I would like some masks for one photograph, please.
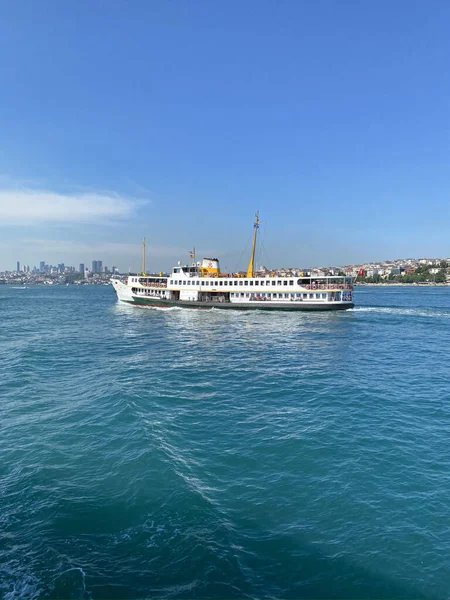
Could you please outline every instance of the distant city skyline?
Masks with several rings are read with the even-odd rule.
[[[63,273],[66,272],[76,272],[83,273],[87,272],[95,274],[106,273],[114,273],[119,271],[114,264],[110,269],[107,265],[103,265],[103,260],[93,260],[91,269],[87,268],[84,263],[79,263],[78,269],[72,265],[67,265],[64,263],[58,263],[54,265],[50,263],[48,264],[44,261],[39,261],[39,266],[35,265],[31,265],[17,261],[15,272],[21,272],[48,273],[57,272]],[[15,269],[3,269],[5,270],[0,270],[0,272],[13,271]]]
[[[226,270],[246,268],[254,212],[259,209],[262,222],[258,261],[272,268],[287,265],[351,264],[393,256],[446,256],[450,247],[444,223],[450,222],[448,159],[448,71],[450,4],[440,2],[346,3],[251,0],[240,2],[155,3],[135,0],[132,11],[120,0],[105,11],[102,5],[84,0],[56,5],[45,0],[26,18],[21,3],[9,3],[0,22],[2,86],[0,98],[0,270],[10,269],[19,256],[22,264],[34,264],[36,254],[51,263],[88,264],[96,257],[124,272],[140,269],[140,241],[148,237],[148,263],[152,270],[167,270],[196,246],[199,255],[216,255]]]

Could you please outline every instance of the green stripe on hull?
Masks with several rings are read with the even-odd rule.
[[[243,310],[286,311],[327,311],[346,310],[354,307],[354,303],[339,304],[341,303],[319,305],[315,304],[299,303],[284,305],[254,304],[237,305],[233,303],[212,303],[189,301],[181,301],[161,300],[155,301],[148,298],[133,296],[133,300],[127,302],[135,305],[165,308],[178,307],[203,310],[208,309],[215,308],[223,310]]]

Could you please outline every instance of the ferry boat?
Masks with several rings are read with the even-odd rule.
[[[309,272],[302,272],[300,276],[274,276],[255,273],[254,265],[258,230],[260,225],[259,213],[256,213],[251,256],[246,275],[221,273],[218,258],[204,258],[200,261],[196,262],[195,249],[190,256],[193,261],[185,265],[177,264],[169,275],[147,275],[145,271],[145,239],[144,237],[142,275],[129,275],[125,283],[115,277],[111,282],[120,301],[135,305],[164,308],[177,307],[198,309],[267,310],[302,311],[316,311],[345,310],[353,307],[353,278],[348,276],[316,276]]]

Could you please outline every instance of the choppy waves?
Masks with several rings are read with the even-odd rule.
[[[447,323],[450,306],[445,290],[408,292],[391,307],[382,289],[363,294],[364,306],[337,314],[237,313],[225,311],[143,310],[117,304],[110,288],[30,288],[26,296],[11,289],[1,290],[4,327],[0,341],[2,394],[2,435],[0,441],[0,596],[8,600],[46,598],[299,598],[446,598],[450,584],[447,561],[450,535],[445,526],[450,485],[448,380],[446,359],[450,345]]]

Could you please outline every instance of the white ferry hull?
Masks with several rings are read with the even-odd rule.
[[[119,300],[125,302],[132,303],[134,302],[133,297],[132,291],[130,287],[118,280],[112,280],[112,284],[117,294]]]
[[[137,306],[165,308],[180,307],[200,310],[211,309],[249,311],[247,310],[282,311],[328,311],[347,310],[354,307],[353,302],[309,302],[305,301],[299,302],[260,302],[256,301],[248,302],[217,302],[195,301],[172,300],[139,296],[132,294],[130,288],[122,284],[115,284],[113,284],[120,301]]]

